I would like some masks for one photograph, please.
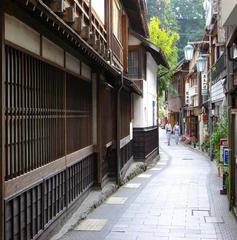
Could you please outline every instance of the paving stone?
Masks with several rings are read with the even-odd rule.
[[[109,197],[106,201],[105,203],[110,204],[124,204],[127,200],[127,198],[121,197]]]
[[[82,231],[101,231],[102,229],[105,225],[107,221],[107,219],[86,219],[73,229],[75,230]]]
[[[155,167],[150,169],[152,171],[158,171],[162,170],[162,168],[158,168]]]
[[[97,209],[89,215],[89,219],[100,218],[108,220],[100,231],[70,231],[59,240],[72,240],[76,239],[89,240],[152,240],[237,240],[237,224],[233,216],[228,210],[228,202],[227,197],[219,194],[221,183],[220,179],[216,174],[216,166],[212,163],[202,154],[187,147],[180,144],[177,147],[172,140],[171,146],[167,146],[165,133],[161,131],[160,136],[161,158],[154,168],[136,178],[129,182]],[[161,170],[165,167],[165,172]]]
[[[138,188],[142,185],[139,183],[128,183],[126,184],[122,187],[129,188]]]
[[[206,222],[209,223],[224,223],[224,221],[222,217],[204,217]]]
[[[149,178],[153,175],[147,174],[142,174],[138,175],[138,178]]]

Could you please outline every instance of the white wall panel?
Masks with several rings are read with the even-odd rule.
[[[46,59],[63,67],[64,65],[64,50],[49,40],[43,37],[42,40],[42,57]]]
[[[22,22],[15,18],[9,15],[5,14],[5,39],[25,49],[38,55],[40,54],[40,34]]]
[[[67,69],[77,74],[80,74],[80,61],[76,58],[68,53],[66,53],[66,69]]]
[[[81,75],[84,77],[88,79],[91,79],[91,68],[89,66],[82,62],[81,67]]]

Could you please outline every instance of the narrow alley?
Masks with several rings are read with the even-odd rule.
[[[181,144],[177,145],[172,141],[171,146],[167,146],[164,130],[161,130],[160,143],[160,160],[154,167],[139,175],[123,186],[103,204],[92,212],[88,217],[72,230],[62,237],[61,240],[71,239],[96,240],[102,239],[111,240],[125,239],[128,240],[143,240],[147,239],[152,240],[174,240],[195,239],[203,240],[207,239],[228,240],[235,240],[237,235],[237,228],[235,220],[232,214],[228,210],[228,204],[227,197],[219,194],[221,186],[221,180],[217,176],[216,166],[206,157],[197,151],[185,146]]]

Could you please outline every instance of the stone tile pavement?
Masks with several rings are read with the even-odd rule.
[[[228,204],[227,197],[219,194],[222,180],[218,178],[215,166],[205,156],[182,145],[177,145],[173,142],[171,146],[167,146],[165,135],[163,130],[161,130],[160,139],[160,151],[161,159],[153,169],[149,169],[146,173],[131,180],[128,185],[120,188],[117,192],[113,194],[113,198],[104,203],[88,216],[89,223],[83,222],[63,236],[61,240],[71,239],[93,240],[167,240],[237,240],[237,223],[233,216],[228,210]]]

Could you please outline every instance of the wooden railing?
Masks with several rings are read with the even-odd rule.
[[[102,57],[107,58],[107,32],[104,25],[100,20],[96,13],[90,6],[88,1],[84,0],[74,0],[70,1],[58,0],[53,1],[53,0],[49,1],[44,0],[45,3],[72,28],[81,35],[81,37],[91,45]]]
[[[117,59],[122,65],[123,63],[123,48],[121,44],[115,36],[113,34],[112,43],[112,48],[113,52]]]

